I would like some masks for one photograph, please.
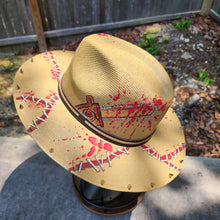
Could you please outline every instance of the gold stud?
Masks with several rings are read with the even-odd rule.
[[[20,104],[19,107],[19,109],[23,109],[24,107],[24,106]]]
[[[18,86],[17,84],[17,90],[21,89],[20,88],[19,84]]]
[[[174,174],[171,174],[170,172],[169,177],[170,178],[172,178]]]
[[[20,68],[20,73],[23,74],[23,70],[21,69]]]
[[[128,186],[128,190],[131,190],[132,186],[130,183]]]
[[[49,151],[51,153],[55,152],[54,151],[54,148],[50,148]]]
[[[103,180],[100,181],[101,185],[104,185],[105,181]]]
[[[155,185],[155,184],[156,183],[151,182],[153,183],[150,184],[153,189]]]
[[[180,160],[180,163],[183,163],[184,160]]]

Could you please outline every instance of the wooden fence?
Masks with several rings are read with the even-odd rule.
[[[175,19],[179,16],[184,17],[200,12],[204,7],[205,3],[214,2],[209,7],[205,6],[205,9],[218,20],[220,12],[220,0],[0,0],[0,50],[6,46],[19,45],[23,45],[27,43],[36,44],[37,40],[45,38],[48,44],[56,44],[65,43],[70,40],[73,36],[95,32],[127,27],[130,26],[139,25],[171,19]]]
[[[220,1],[218,0],[216,0],[214,1],[209,13],[216,21],[218,21],[219,24],[220,22]]]

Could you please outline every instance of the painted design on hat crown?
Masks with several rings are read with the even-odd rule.
[[[86,103],[86,97],[90,96],[93,97],[95,103],[99,103],[102,120],[105,126],[99,127],[114,137],[134,141],[144,139],[152,134],[160,120],[162,119],[172,102],[173,96],[173,89],[172,84],[165,70],[157,60],[145,51],[123,40],[107,35],[94,34],[84,38],[77,50],[73,60],[63,77],[61,83],[63,91],[69,103],[74,107]]]

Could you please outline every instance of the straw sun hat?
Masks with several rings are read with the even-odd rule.
[[[112,190],[128,192],[144,192],[164,186],[175,178],[181,170],[185,157],[185,140],[181,125],[176,115],[170,106],[173,98],[173,89],[172,84],[165,70],[155,58],[143,50],[125,41],[106,34],[93,34],[83,39],[76,52],[64,51],[50,51],[35,56],[23,64],[17,72],[14,82],[14,100],[17,111],[28,132],[46,154],[71,173],[88,182],[97,186]]]

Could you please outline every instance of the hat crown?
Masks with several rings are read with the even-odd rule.
[[[110,141],[114,141],[121,145],[129,144],[134,145],[139,145],[141,141],[146,142],[146,140],[154,131],[156,127],[168,109],[173,100],[173,87],[168,75],[160,63],[151,55],[142,49],[125,41],[109,35],[101,34],[95,34],[84,38],[78,48],[70,65],[59,84],[61,98],[67,106],[71,113],[83,123]]]

